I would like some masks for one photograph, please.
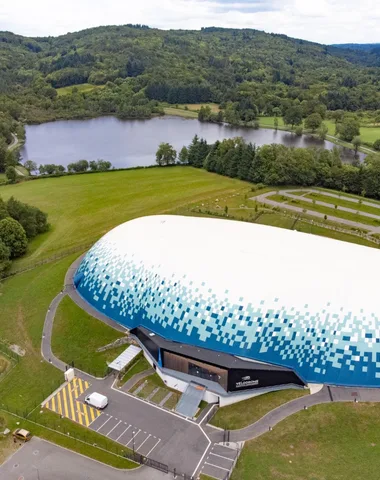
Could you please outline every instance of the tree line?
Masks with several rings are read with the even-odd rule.
[[[247,181],[255,184],[260,183],[272,186],[292,185],[297,186],[318,186],[342,191],[378,199],[380,199],[380,158],[375,155],[368,155],[362,163],[348,164],[342,163],[339,150],[336,146],[331,150],[324,149],[287,147],[279,144],[264,145],[259,147],[240,138],[227,139],[210,144],[205,140],[195,135],[190,145],[182,148],[178,156],[178,163],[186,164],[222,175]],[[158,149],[156,157],[157,162],[160,166],[175,164],[177,160],[177,153],[171,145],[166,143],[161,143]]]
[[[47,214],[37,208],[21,202],[12,197],[6,202],[0,197],[0,279],[6,275],[11,265],[12,260],[25,254],[28,246],[28,241],[38,235],[45,232],[50,228],[47,219]]]

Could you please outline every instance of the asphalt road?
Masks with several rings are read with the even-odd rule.
[[[31,441],[24,445],[0,467],[0,480],[119,480],[169,480],[170,476],[149,467],[140,467],[134,470],[119,470],[105,465],[101,463],[55,445],[35,437]]]

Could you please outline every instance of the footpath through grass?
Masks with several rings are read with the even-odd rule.
[[[378,480],[380,468],[380,404],[360,403],[331,403],[316,406],[292,415],[273,428],[273,430],[254,440],[246,442],[231,478],[235,480],[336,480],[355,479]]]
[[[129,345],[124,345],[101,352],[97,352],[98,348],[111,343],[117,339],[124,337],[121,333],[85,312],[73,302],[69,296],[65,296],[58,307],[56,316],[54,322],[52,340],[52,349],[54,354],[63,361],[70,364],[74,361],[74,366],[97,377],[102,377],[106,375],[107,369],[107,362],[110,362],[126,349]]]
[[[233,430],[243,428],[255,422],[261,418],[267,413],[283,404],[295,399],[309,394],[309,390],[288,389],[268,393],[224,407],[218,409],[217,413],[212,419],[210,423],[215,426],[224,429]]]

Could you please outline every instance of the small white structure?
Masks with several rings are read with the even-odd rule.
[[[64,372],[65,381],[68,382],[72,381],[74,379],[75,375],[74,369],[72,368],[71,368]]]
[[[131,345],[114,360],[108,365],[109,368],[113,370],[120,371],[128,365],[142,350],[138,347],[134,345]]]

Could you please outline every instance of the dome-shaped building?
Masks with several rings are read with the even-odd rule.
[[[159,372],[186,382],[193,378],[221,396],[253,389],[271,389],[289,385],[301,387],[310,383],[376,387],[380,385],[380,306],[375,272],[380,271],[380,253],[374,249],[283,229],[227,220],[174,216],[150,216],[136,219],[120,225],[101,238],[84,257],[74,277],[74,283],[79,294],[96,309],[127,328],[134,334]]]

